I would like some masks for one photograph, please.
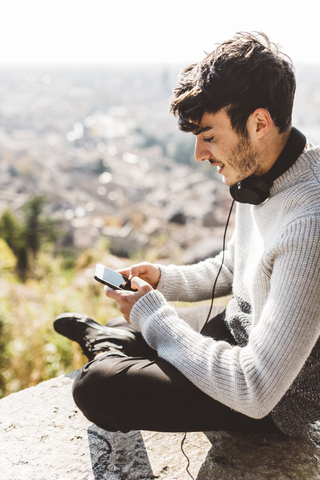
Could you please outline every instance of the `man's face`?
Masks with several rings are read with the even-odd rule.
[[[258,153],[254,148],[249,137],[243,135],[239,135],[232,127],[231,122],[226,112],[223,109],[214,114],[205,113],[199,125],[202,128],[209,128],[204,132],[196,135],[195,158],[199,161],[209,161],[211,165],[216,166],[218,173],[222,175],[224,183],[228,185],[233,185],[253,174],[259,175],[260,166],[258,160]]]

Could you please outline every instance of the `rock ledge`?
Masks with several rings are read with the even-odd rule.
[[[127,434],[107,432],[88,422],[74,404],[71,394],[73,375],[50,380],[39,385],[8,396],[0,401],[0,459],[1,480],[140,480],[169,479],[190,480],[186,470],[186,460],[181,451],[180,446],[183,434],[134,431]],[[317,462],[320,455],[320,425],[315,424],[308,434],[296,439],[273,435],[269,437],[229,434],[225,432],[188,433],[184,448],[190,460],[190,471],[195,479],[200,480],[316,480],[320,479],[320,467]]]

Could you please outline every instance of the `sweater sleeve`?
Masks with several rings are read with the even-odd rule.
[[[194,302],[209,299],[211,298],[213,286],[223,258],[223,263],[221,272],[219,276],[215,291],[215,297],[219,297],[230,294],[232,290],[233,272],[233,237],[228,243],[226,250],[214,258],[210,258],[197,264],[185,266],[174,266],[176,265],[165,266],[159,265],[161,273],[158,289],[168,301],[183,301]]]
[[[319,314],[320,310],[320,253],[319,240],[320,230],[319,219],[309,217],[303,221],[298,221],[287,228],[286,241],[280,242],[269,261],[273,263],[270,273],[269,296],[261,314],[250,333],[246,347],[232,346],[223,341],[218,341],[195,332],[180,318],[158,290],[149,292],[136,303],[132,310],[130,318],[132,325],[140,331],[150,346],[157,350],[159,356],[165,359],[179,370],[200,389],[210,396],[233,409],[254,418],[263,418],[275,407],[300,372],[320,334]]]

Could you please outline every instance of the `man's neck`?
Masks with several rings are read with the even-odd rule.
[[[289,138],[291,130],[291,126],[286,132],[279,134],[277,128],[273,127],[267,135],[263,139],[261,143],[260,148],[261,168],[259,172],[260,175],[264,175],[270,170],[277,160],[284,148]]]

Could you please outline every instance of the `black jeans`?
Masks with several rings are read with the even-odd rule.
[[[73,393],[75,402],[86,417],[98,426],[108,431],[116,431],[127,432],[131,430],[144,430],[174,432],[203,431],[232,431],[256,434],[279,433],[270,415],[262,419],[253,419],[233,410],[210,397],[196,387],[173,366],[158,356],[156,352],[147,345],[141,334],[137,332],[120,317],[109,322],[107,326],[120,326],[135,333],[135,339],[130,347],[130,356],[125,353],[113,351],[102,354],[82,368],[74,382]],[[202,327],[206,319],[207,307],[193,307],[185,309],[177,309],[179,315],[196,330],[207,336],[234,344],[234,340],[222,319],[221,308],[215,307],[214,311],[215,317],[209,321],[202,331]]]

